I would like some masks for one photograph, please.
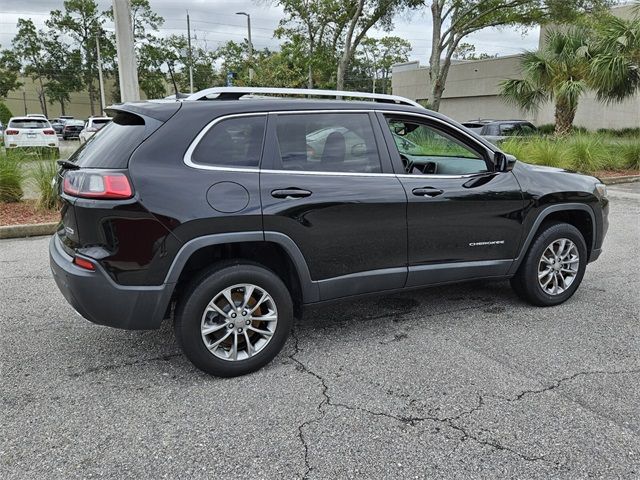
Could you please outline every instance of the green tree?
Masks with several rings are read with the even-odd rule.
[[[498,54],[491,55],[484,53],[477,54],[475,45],[469,43],[461,42],[458,46],[454,52],[452,58],[459,60],[479,60],[492,58],[496,58]]]
[[[553,101],[555,105],[555,134],[560,135],[570,133],[580,98],[589,87],[590,78],[589,63],[587,56],[588,48],[588,38],[585,30],[573,28],[566,32],[553,30],[548,33],[543,50],[525,52],[521,60],[523,78],[507,80],[501,83],[501,93],[507,101],[515,104],[527,111],[536,111],[544,102]]]
[[[608,0],[429,0],[420,2],[412,2],[413,5],[421,3],[429,6],[431,12],[432,30],[432,39],[429,60],[430,93],[429,102],[432,109],[438,111],[453,56],[462,41],[471,34],[490,27],[516,26],[524,28],[549,22],[559,23],[573,20],[583,13],[599,10],[612,3]]]
[[[599,99],[607,101],[620,101],[633,95],[640,90],[640,3],[637,3],[634,19],[623,19],[610,15],[599,16],[597,21],[592,24],[592,29],[595,37],[590,47],[590,72],[593,87],[596,91]]]
[[[70,93],[82,89],[82,84],[81,77],[77,74],[82,71],[82,62],[81,53],[79,48],[73,48],[65,43],[56,31],[49,31],[43,38],[43,46],[46,52],[44,65],[46,70],[46,77],[48,81],[45,90],[48,96],[49,103],[59,103],[62,115],[66,115],[66,106],[70,101]]]
[[[65,0],[63,4],[64,10],[53,10],[49,19],[46,23],[49,28],[68,35],[81,50],[83,60],[80,75],[89,95],[91,115],[96,113],[97,92],[95,80],[98,76],[97,70],[96,37],[100,37],[101,55],[105,64],[113,63],[115,49],[110,37],[106,33],[103,27],[105,20],[109,13],[100,11],[95,0]]]
[[[19,80],[20,71],[21,67],[20,62],[14,51],[10,50],[2,50],[0,53],[0,99],[5,99],[10,91],[20,88],[23,84]]]
[[[32,20],[20,18],[17,23],[17,27],[18,31],[12,42],[14,55],[22,62],[24,69],[24,73],[34,81],[42,113],[47,116],[47,105],[45,83],[47,77],[46,52],[43,41],[44,34],[42,31],[38,32]]]

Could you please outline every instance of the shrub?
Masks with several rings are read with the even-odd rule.
[[[616,144],[617,154],[620,159],[620,166],[623,168],[640,170],[640,139],[633,142],[620,142]]]
[[[499,146],[501,150],[514,156],[518,159],[523,161],[527,161],[527,157],[526,152],[528,142],[522,139],[511,137],[501,142]]]
[[[549,135],[554,133],[555,129],[555,125],[551,123],[552,124],[544,124],[537,127],[540,134]]]
[[[609,129],[605,128],[596,130],[599,133],[605,135],[616,137],[629,137],[636,138],[640,139],[640,127],[634,128],[627,127],[629,128],[615,129]]]
[[[55,160],[44,160],[39,162],[31,175],[31,180],[39,193],[39,198],[37,204],[37,208],[44,210],[51,210],[57,208],[57,194],[53,185],[52,184],[52,180],[56,177],[58,168]]]
[[[568,168],[587,173],[591,173],[603,169],[614,169],[618,167],[615,156],[611,150],[610,146],[605,143],[603,135],[592,134],[588,135],[580,134],[567,138],[568,154],[566,159]]]
[[[24,175],[18,160],[0,156],[0,201],[9,203],[12,202],[19,202],[23,197],[22,183],[24,179]]]
[[[527,144],[526,150],[526,160],[535,164],[556,167],[564,166],[564,160],[566,157],[566,144],[561,139],[549,138],[540,138]]]
[[[6,126],[9,120],[13,115],[12,113],[6,105],[6,104],[0,101],[0,122],[1,122]]]

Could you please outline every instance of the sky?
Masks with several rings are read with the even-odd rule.
[[[230,40],[241,41],[246,37],[246,17],[234,14],[243,10],[251,15],[253,45],[257,50],[266,47],[277,50],[279,41],[271,35],[282,17],[282,10],[268,0],[150,0],[152,9],[164,18],[165,22],[159,33],[163,35],[186,33],[186,13],[188,9],[190,15],[192,34],[199,44],[206,44],[209,48],[213,48]],[[16,32],[16,23],[19,18],[31,18],[38,28],[43,26],[51,10],[63,8],[63,0],[0,0],[0,46],[7,48]],[[535,28],[523,33],[514,29],[487,29],[470,36],[465,42],[475,44],[477,53],[505,55],[517,54],[527,49],[533,49],[537,47],[539,29]],[[423,10],[400,14],[395,18],[393,32],[371,31],[370,36],[379,37],[391,34],[407,39],[413,45],[409,60],[419,60],[423,65],[427,64],[431,41],[430,17],[428,7]],[[106,10],[111,4],[111,0],[98,0],[99,7]]]

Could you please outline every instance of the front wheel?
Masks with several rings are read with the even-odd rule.
[[[515,292],[523,299],[536,306],[551,306],[560,304],[567,300],[574,294],[581,282],[586,268],[588,253],[584,238],[579,230],[572,225],[564,223],[552,223],[543,227],[534,240],[516,274],[511,280],[511,284]]]
[[[191,282],[178,306],[174,327],[177,338],[185,354],[196,367],[210,374],[222,377],[230,377],[242,375],[255,371],[270,362],[284,346],[293,322],[293,309],[291,297],[286,287],[279,277],[269,270],[260,266],[246,263],[236,264],[225,263],[212,267]]]

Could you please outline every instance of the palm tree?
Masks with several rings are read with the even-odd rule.
[[[501,94],[508,102],[513,103],[526,111],[537,111],[544,102],[555,101],[555,135],[562,135],[570,133],[580,97],[589,88],[590,78],[590,70],[587,58],[588,51],[586,30],[575,28],[568,31],[551,31],[547,34],[545,47],[538,51],[528,51],[523,54],[521,61],[523,78],[507,80],[501,83]]]
[[[610,15],[594,25],[595,38],[590,47],[590,75],[593,88],[596,92],[599,99],[606,101],[620,101],[640,91],[640,2],[636,5],[634,18],[629,20],[620,19]]]

